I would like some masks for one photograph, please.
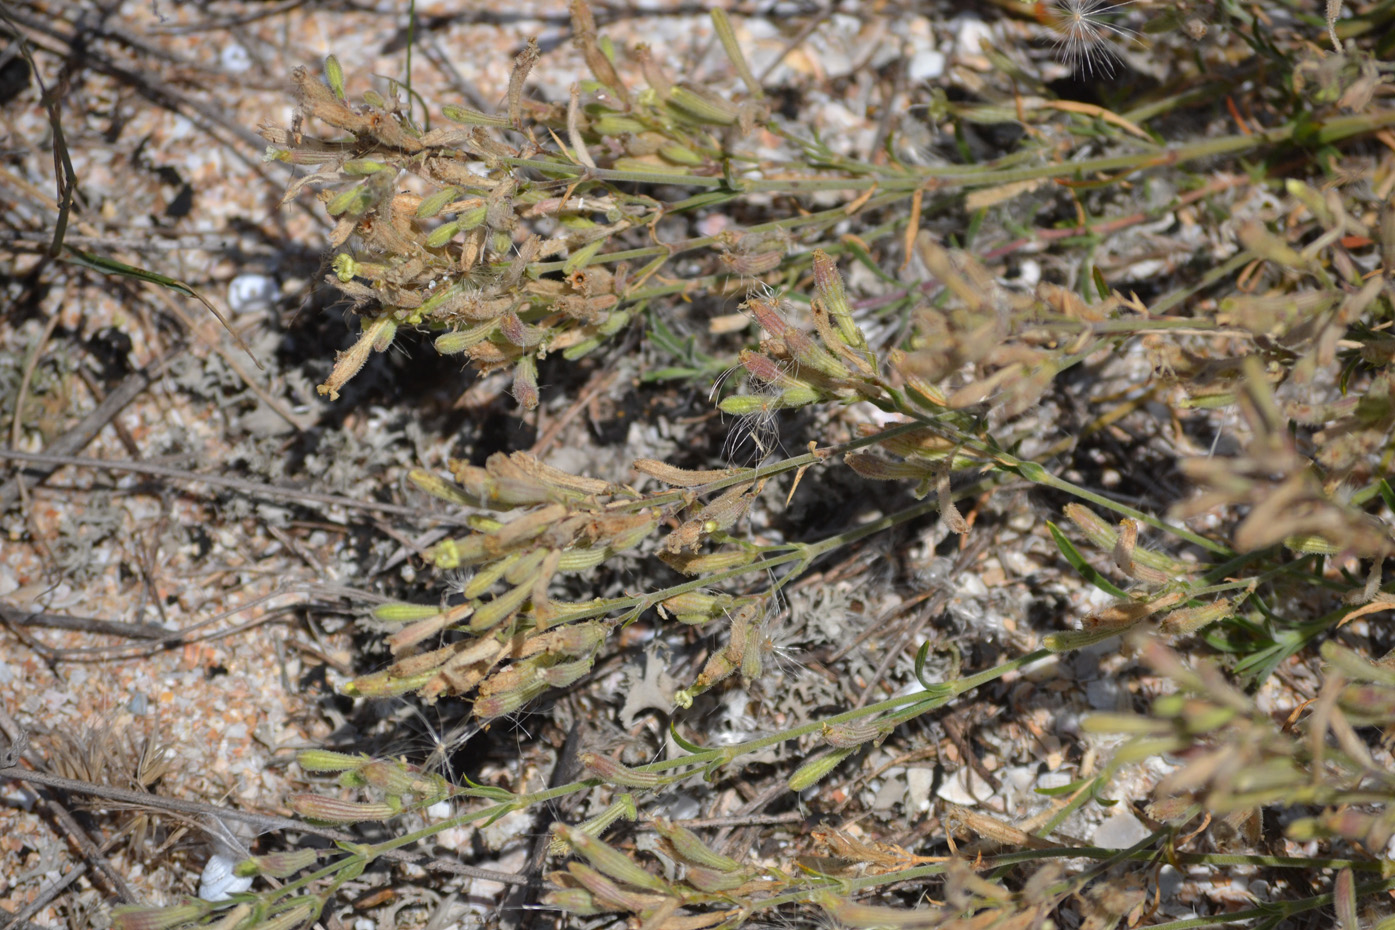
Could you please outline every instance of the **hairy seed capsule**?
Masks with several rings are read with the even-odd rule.
[[[487,721],[516,712],[547,689],[546,683],[539,679],[513,690],[477,697],[473,707],[473,713],[476,718]]]
[[[417,206],[416,213],[417,218],[426,218],[433,217],[440,213],[443,208],[457,198],[460,192],[457,187],[447,187],[424,198]]]
[[[576,573],[592,568],[606,560],[611,553],[604,547],[583,549],[568,549],[563,551],[558,562],[558,570],[565,573]]]
[[[668,883],[642,868],[627,856],[598,839],[578,829],[560,823],[553,826],[553,830],[596,870],[606,876],[633,886],[663,893],[669,891]]]
[[[514,552],[505,555],[486,565],[474,574],[463,587],[462,592],[464,597],[472,599],[481,597],[522,557],[522,553]],[[487,540],[483,542],[487,549]]]
[[[870,723],[838,723],[824,726],[821,734],[826,742],[835,748],[844,749],[854,748],[882,737],[886,734],[881,726]]]
[[[344,73],[341,65],[336,56],[329,54],[324,61],[324,69],[326,82],[337,99],[341,101],[346,101],[345,82]]]
[[[693,556],[681,553],[661,553],[660,557],[672,567],[685,574],[692,576],[718,573],[743,566],[753,561],[757,555],[756,551],[736,549],[703,555]]]
[[[434,617],[441,612],[441,607],[433,605],[404,603],[385,603],[375,608],[372,613],[373,617],[381,622],[400,623],[409,623]]]
[[[608,627],[603,621],[592,621],[565,625],[531,637],[523,644],[519,657],[525,657],[539,653],[565,655],[579,655],[588,653],[603,641],[608,632]]]
[[[599,837],[613,824],[620,819],[635,820],[637,816],[637,807],[634,797],[628,791],[619,795],[604,811],[579,825],[579,829],[594,837]],[[554,835],[549,844],[549,853],[553,855],[565,855],[571,852],[570,846],[558,835]]]
[[[653,788],[665,783],[665,779],[657,773],[636,771],[607,756],[591,752],[579,754],[578,759],[582,766],[606,783],[630,788]]]
[[[1160,619],[1160,629],[1167,635],[1188,635],[1233,614],[1232,604],[1229,599],[1222,598],[1206,606],[1194,608],[1185,608],[1169,612]]]
[[[738,112],[736,106],[716,96],[688,86],[680,85],[673,87],[667,101],[700,122],[718,125],[733,125],[737,120]]]
[[[317,899],[307,899],[267,920],[256,924],[257,930],[292,930],[312,920],[319,912],[323,903]]]
[[[797,385],[781,392],[777,399],[777,405],[782,409],[792,409],[802,407],[819,401],[824,398],[822,392],[809,385]]]
[[[426,796],[435,796],[443,793],[444,785],[438,781],[434,782],[429,778],[411,770],[403,763],[379,759],[368,764],[357,772],[365,784],[378,790],[389,796],[401,797],[405,795]]]
[[[446,333],[436,338],[434,345],[438,353],[445,355],[456,354],[467,351],[472,347],[483,342],[491,336],[497,328],[497,320],[490,320],[477,326],[462,330]]]
[[[544,668],[541,672],[541,677],[550,687],[559,688],[564,688],[574,683],[590,671],[594,663],[593,657],[585,656],[570,662],[564,662]]]
[[[487,114],[474,109],[452,104],[444,106],[440,109],[446,118],[461,124],[487,126],[497,128],[503,128],[510,125],[509,120],[503,117]]]
[[[478,633],[492,629],[512,616],[530,596],[532,586],[531,581],[522,584],[480,606],[470,620],[469,625],[471,630]]]
[[[837,329],[844,344],[854,348],[866,347],[865,337],[852,318],[852,310],[847,298],[843,283],[835,262],[829,255],[821,250],[815,250],[812,260],[812,270],[816,296],[822,309],[829,315]]]
[[[605,112],[591,118],[591,130],[599,135],[606,136],[616,136],[626,134],[638,134],[645,131],[644,124],[634,119],[611,112]]]
[[[366,211],[373,202],[374,193],[365,181],[341,193],[330,200],[326,207],[326,212],[331,216],[338,216],[346,213],[352,216],[356,216]]]
[[[387,820],[401,812],[398,807],[386,802],[357,802],[311,794],[296,794],[291,797],[291,807],[298,815],[320,822],[346,824]]]
[[[368,176],[387,169],[389,165],[369,159],[352,159],[344,163],[340,168],[344,173],[351,176]]]
[[[212,902],[198,902],[190,900],[182,904],[164,907],[152,907],[137,905],[119,906],[112,911],[113,924],[120,930],[172,930],[197,920],[207,914],[213,907]]]
[[[543,898],[543,905],[550,907],[554,907],[578,916],[593,916],[604,912],[604,909],[598,906],[592,894],[584,888],[562,888],[548,892]]]
[[[426,237],[425,244],[427,248],[440,248],[446,245],[461,230],[461,225],[458,219],[441,224]]]
[[[816,784],[829,774],[834,768],[855,751],[855,747],[841,749],[837,749],[804,764],[790,778],[788,784],[791,791],[800,792]]]
[[[361,676],[343,685],[340,690],[343,694],[353,697],[365,697],[380,698],[396,696],[417,690],[429,682],[435,673],[434,668],[410,675],[395,675],[390,670]]]
[[[250,877],[260,875],[265,875],[277,878],[286,878],[312,865],[318,860],[319,851],[314,849],[303,849],[293,851],[272,853],[265,855],[252,857],[237,864],[232,872],[239,877]]]
[[[297,753],[296,759],[301,768],[308,772],[337,772],[355,770],[369,763],[371,759],[365,754],[347,754],[317,748],[302,750]]]
[[[750,870],[744,869],[728,872],[692,865],[688,865],[684,877],[686,882],[699,890],[712,894],[728,892],[740,887],[749,881],[752,875]]]
[[[721,872],[733,872],[741,868],[740,863],[726,856],[719,854],[707,847],[697,835],[681,825],[659,816],[652,821],[655,828],[671,845],[676,853],[687,863]]]
[[[649,892],[638,892],[622,888],[619,884],[596,870],[580,862],[572,862],[567,864],[567,871],[572,879],[583,885],[605,909],[622,911],[639,914],[658,906],[667,900],[665,896]]]
[[[791,356],[801,367],[814,370],[827,377],[838,380],[849,379],[853,372],[841,361],[817,343],[811,336],[801,331],[791,329],[784,336],[785,347]]]
[[[460,538],[443,540],[426,552],[425,559],[439,569],[448,570],[473,565],[485,559],[484,540],[480,535]]]
[[[603,237],[594,240],[573,251],[564,263],[563,268],[563,274],[569,276],[589,263],[592,258],[597,255],[607,240]]]

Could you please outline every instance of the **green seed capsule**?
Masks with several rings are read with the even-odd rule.
[[[659,149],[659,154],[664,158],[676,164],[688,166],[700,166],[706,163],[706,159],[696,152],[684,146],[674,143],[663,144]]]
[[[476,536],[444,540],[432,547],[425,555],[426,560],[442,571],[475,564],[484,559],[483,538]]]
[[[600,251],[606,240],[602,238],[598,238],[572,252],[563,265],[563,273],[568,276],[585,265]]]
[[[591,117],[590,127],[593,132],[603,136],[630,134],[637,134],[645,131],[645,125],[634,119],[619,115],[613,112],[605,112]]]
[[[752,395],[733,395],[722,399],[717,406],[724,413],[734,416],[745,416],[766,413],[771,409],[772,404],[768,398]]]
[[[375,619],[385,622],[396,623],[409,623],[433,617],[441,612],[440,607],[426,604],[396,603],[381,604],[372,611]]]
[[[447,244],[460,230],[460,221],[449,221],[434,229],[427,237],[425,243],[428,248],[440,248]]]
[[[303,750],[297,753],[297,762],[306,772],[337,772],[358,769],[372,760],[365,754],[347,754],[319,748]]]
[[[671,845],[676,853],[689,864],[726,873],[735,872],[742,868],[740,863],[733,859],[717,853],[706,846],[698,836],[684,827],[665,818],[660,817],[653,820],[654,827]]]
[[[839,749],[853,748],[880,738],[885,735],[885,730],[879,725],[868,723],[841,723],[839,724],[825,725],[821,734],[828,744]]]
[[[113,925],[120,930],[173,930],[197,920],[209,913],[213,907],[212,903],[188,901],[182,904],[164,907],[152,907],[137,905],[125,905],[115,908],[112,913]]]
[[[484,632],[493,628],[512,616],[530,596],[532,585],[530,581],[519,586],[479,607],[469,622],[470,629],[475,632]]]
[[[609,757],[592,752],[579,754],[578,759],[582,766],[606,783],[631,788],[654,788],[666,782],[658,773],[636,771]]]
[[[369,159],[354,159],[344,163],[341,170],[351,176],[367,176],[387,169],[389,165]]]
[[[324,69],[326,81],[336,98],[342,102],[346,100],[344,71],[336,56],[331,54],[326,57],[324,64]]]
[[[446,333],[436,338],[433,344],[439,353],[445,355],[457,354],[466,351],[471,347],[488,339],[497,328],[497,320],[491,320],[477,326],[462,330]]]
[[[829,774],[834,768],[855,751],[856,747],[835,750],[804,764],[790,778],[788,784],[791,791],[800,792],[816,784]]]
[[[668,884],[662,879],[648,872],[626,856],[598,839],[582,831],[564,824],[555,824],[553,830],[598,872],[615,880],[637,887],[664,893],[670,890]]]
[[[436,216],[448,204],[455,200],[459,194],[459,189],[452,186],[438,191],[423,199],[417,208],[416,215],[420,218],[427,218]]]
[[[442,107],[442,112],[445,117],[455,122],[467,125],[476,125],[503,128],[511,125],[510,121],[504,117],[490,115],[474,109],[457,105],[447,105]]]
[[[319,822],[347,824],[388,820],[397,815],[401,809],[387,802],[357,802],[311,794],[292,795],[291,807],[299,815]]]
[[[693,865],[689,865],[685,872],[685,881],[701,891],[714,894],[731,891],[741,886],[750,880],[752,873],[746,869],[728,872]]]
[[[564,688],[574,683],[591,670],[595,659],[591,656],[584,656],[569,662],[563,662],[542,669],[541,674],[542,679],[551,687],[558,688]]]
[[[592,916],[603,913],[604,909],[598,906],[590,892],[581,888],[562,888],[547,893],[543,899],[543,905],[551,907],[555,907],[578,916]]]
[[[237,864],[234,868],[234,874],[243,877],[266,875],[277,878],[286,878],[312,865],[318,860],[319,851],[311,848],[286,852],[281,852],[252,857]]]
[[[340,690],[343,694],[353,697],[371,697],[375,698],[392,697],[414,691],[426,685],[434,676],[436,672],[434,668],[410,675],[397,676],[385,671],[361,676],[343,685]]]
[[[705,123],[720,125],[732,125],[738,120],[736,107],[719,98],[680,85],[672,88],[668,101],[687,115]]]
[[[487,592],[522,555],[518,553],[510,553],[479,570],[465,585],[462,591],[463,596],[469,599],[479,598]]]
[[[256,924],[257,930],[291,930],[311,921],[319,914],[322,904],[318,899],[305,900],[267,920]]]
[[[637,818],[637,806],[633,795],[626,792],[620,794],[604,811],[579,825],[579,829],[594,837],[599,837],[613,824],[622,818],[631,821]],[[569,854],[571,849],[560,836],[554,835],[549,845],[550,854],[559,856]]]
[[[374,193],[364,182],[341,193],[332,199],[326,207],[326,212],[331,216],[337,216],[343,214],[358,215],[366,211],[373,204]]]

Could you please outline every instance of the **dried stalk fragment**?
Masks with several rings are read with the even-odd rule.
[[[616,95],[626,108],[631,104],[628,90],[617,74],[610,60],[599,45],[594,18],[589,5],[583,0],[571,0],[571,14],[575,44],[581,49],[584,58],[595,79]]]
[[[516,58],[510,76],[507,94],[509,116],[509,120],[514,129],[522,131],[523,127],[522,102],[523,86],[529,73],[541,54],[535,37],[529,36],[524,48]]]

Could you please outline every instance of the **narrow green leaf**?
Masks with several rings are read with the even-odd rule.
[[[1087,581],[1106,593],[1119,598],[1128,597],[1124,591],[1105,578],[1091,566],[1072,543],[1053,522],[1048,521],[1047,526],[1053,538],[1066,561]]]
[[[703,748],[687,740],[678,733],[676,726],[676,721],[670,720],[670,733],[676,744],[681,748],[690,753],[700,753],[704,751]]]
[[[1377,482],[1378,490],[1382,499],[1391,511],[1395,513],[1395,491],[1387,479],[1383,478]]]
[[[265,368],[219,310],[191,286],[170,277],[126,264],[117,260],[93,254],[65,245],[64,249],[68,253],[65,260],[104,274],[128,277],[167,288],[200,301],[214,316],[233,338],[241,349],[252,359],[260,370]]]

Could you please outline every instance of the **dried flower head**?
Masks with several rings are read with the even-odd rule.
[[[1053,2],[1037,2],[1034,15],[1056,34],[1055,47],[1060,58],[1077,74],[1111,76],[1120,57],[1115,42],[1127,43],[1137,39],[1139,33],[1113,20],[1114,14],[1132,4],[1132,0],[1113,3],[1102,0],[1053,0]]]

